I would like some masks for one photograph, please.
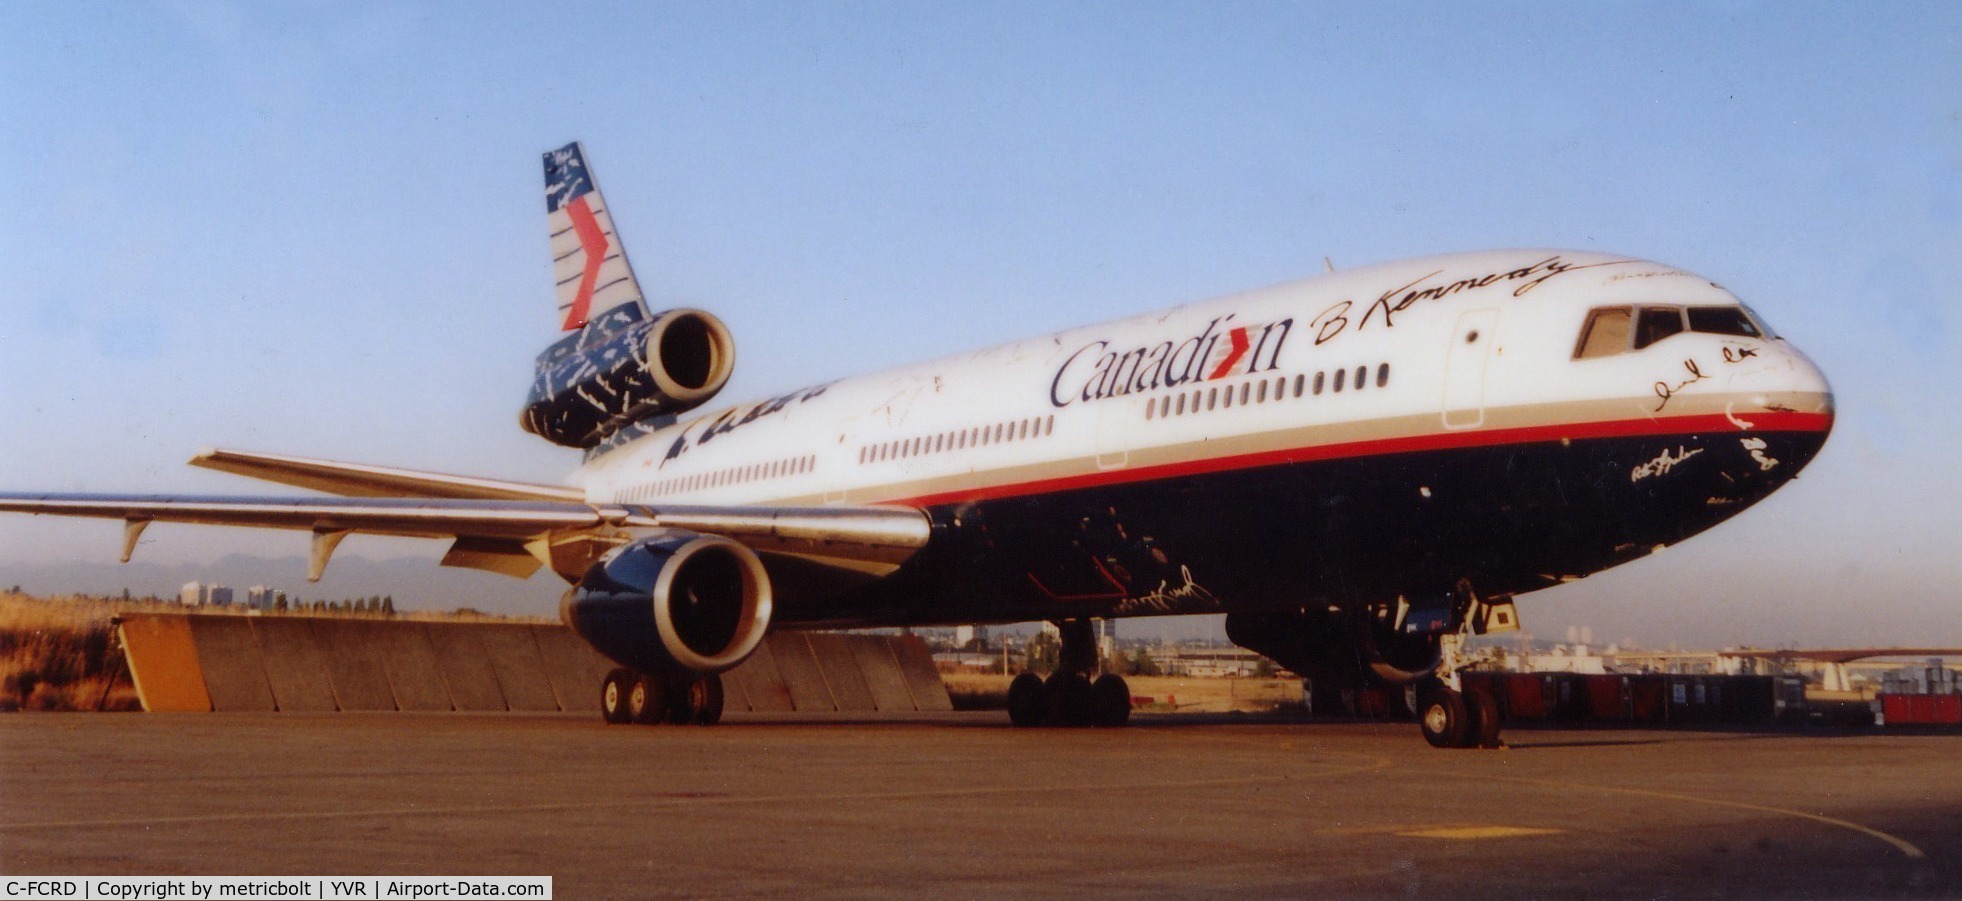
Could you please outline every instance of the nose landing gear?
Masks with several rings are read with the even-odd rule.
[[[1416,684],[1418,721],[1426,742],[1437,748],[1504,748],[1500,735],[1502,723],[1496,700],[1483,689],[1466,689],[1459,673],[1469,662],[1463,646],[1472,634],[1517,629],[1517,615],[1509,598],[1490,602],[1480,600],[1462,583],[1459,590],[1467,601],[1455,631],[1439,636],[1439,661],[1435,675]]]

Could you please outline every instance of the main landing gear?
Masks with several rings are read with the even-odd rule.
[[[724,691],[720,675],[681,673],[660,676],[640,673],[626,668],[616,668],[606,676],[601,689],[601,711],[608,724],[672,724],[715,725],[723,713]]]
[[[1008,697],[1009,715],[1014,726],[1117,727],[1127,724],[1131,709],[1131,695],[1123,677],[1107,672],[1091,677],[1101,669],[1092,620],[1074,619],[1058,623],[1062,644],[1056,671],[1047,679],[1026,670],[1011,682]]]

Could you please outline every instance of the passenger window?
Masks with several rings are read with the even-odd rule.
[[[1742,307],[1731,306],[1714,306],[1710,307],[1690,307],[1686,310],[1690,331],[1712,334],[1749,337],[1761,337],[1760,333]]]
[[[1575,355],[1577,359],[1609,356],[1619,354],[1628,349],[1633,315],[1631,307],[1597,309],[1591,312],[1583,330],[1580,342]]]
[[[1378,365],[1376,377],[1376,387],[1381,388],[1386,386],[1389,373],[1389,364],[1386,362]]]
[[[1683,331],[1684,323],[1681,309],[1676,307],[1643,307],[1639,311],[1634,349],[1640,350]]]
[[[1325,372],[1319,370],[1315,376],[1313,387],[1313,395],[1319,395],[1323,393],[1325,382]]]
[[[1336,369],[1333,387],[1333,392],[1340,393],[1344,390],[1345,381],[1348,369]]]

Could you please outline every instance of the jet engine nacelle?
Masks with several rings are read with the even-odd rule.
[[[727,538],[677,531],[621,546],[602,557],[561,602],[561,619],[602,654],[625,666],[651,673],[683,670],[716,674],[741,664],[763,639],[772,614],[772,589],[766,571],[754,551]]]
[[[725,385],[734,367],[734,340],[726,326],[712,314],[694,309],[668,310],[644,319],[636,304],[617,308],[546,350],[536,361],[536,374],[520,421],[524,429],[560,445],[583,448],[595,447],[619,424],[648,416],[685,412],[709,400]]]
[[[1438,634],[1433,631],[1406,631],[1392,622],[1394,608],[1386,605],[1350,610],[1309,609],[1278,612],[1236,612],[1226,616],[1226,636],[1237,645],[1259,653],[1304,676],[1352,687],[1374,684],[1397,686],[1414,683],[1434,674],[1441,660]]]

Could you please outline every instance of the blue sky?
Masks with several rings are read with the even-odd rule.
[[[532,356],[553,336],[537,154],[583,139],[651,300],[711,308],[735,329],[740,357],[730,396],[752,396],[863,370],[1308,275],[1322,269],[1442,251],[1525,245],[1607,250],[1673,262],[1731,287],[1822,365],[1838,393],[1842,418],[1827,451],[1799,482],[1741,519],[1651,559],[1527,600],[1527,626],[1545,634],[1586,622],[1600,635],[1703,643],[1961,640],[1961,417],[1950,395],[1962,374],[1962,7],[1954,4],[675,4],[9,3],[0,9],[0,193],[12,207],[0,235],[0,488],[263,493],[252,483],[180,465],[199,446],[220,445],[540,480],[560,478],[577,460],[514,427]],[[0,582],[10,562],[114,558],[119,525],[0,517]],[[293,535],[158,526],[140,554],[164,562],[301,551]],[[344,554],[436,553],[433,544],[354,538]],[[540,581],[536,610],[549,613],[556,592]]]

